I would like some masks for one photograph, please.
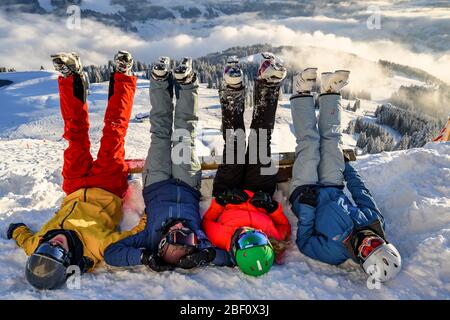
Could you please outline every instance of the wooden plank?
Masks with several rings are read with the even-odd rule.
[[[288,152],[286,153],[276,154],[275,157],[279,155],[279,161],[277,165],[279,169],[277,176],[278,182],[282,182],[287,181],[292,177],[292,169],[295,159],[295,152]],[[145,160],[141,159],[128,159],[126,161],[129,167],[129,174],[137,174],[142,173],[145,164]],[[221,161],[220,157],[216,157],[217,161],[211,161],[211,157],[199,157],[202,164],[202,171],[208,171],[217,170]],[[344,149],[343,152],[345,154],[349,157],[350,161],[356,161],[356,155],[355,150],[351,149]],[[211,178],[215,175],[207,175],[205,179]]]
[[[128,172],[131,174],[135,174],[142,173],[145,164],[145,160],[141,159],[128,159],[124,161],[127,163],[128,167]]]

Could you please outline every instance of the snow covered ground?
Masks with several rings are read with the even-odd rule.
[[[55,72],[35,72],[0,74],[0,78],[15,81],[12,85],[0,89],[0,267],[3,271],[0,275],[0,299],[282,299],[450,299],[450,157],[450,144],[428,144],[424,148],[360,157],[356,165],[372,191],[386,219],[388,238],[397,245],[402,255],[404,267],[398,278],[376,290],[368,290],[366,283],[366,276],[360,268],[350,261],[338,267],[329,266],[310,259],[301,254],[293,244],[290,249],[285,265],[274,267],[268,275],[258,279],[247,277],[236,269],[210,267],[199,270],[156,274],[143,267],[129,269],[101,266],[93,273],[82,276],[80,291],[65,289],[52,292],[38,292],[28,285],[24,276],[25,254],[11,241],[6,240],[5,231],[9,223],[24,221],[35,231],[57,211],[64,195],[61,189],[62,153],[67,143],[61,138],[63,126],[60,115]],[[200,119],[197,146],[201,155],[209,155],[212,149],[221,150],[220,121],[220,107],[216,90],[211,90],[202,85],[200,92]],[[98,149],[108,88],[106,83],[92,85],[89,97],[92,149],[94,155]],[[273,145],[274,151],[293,151],[296,144],[292,131],[288,96],[280,102]],[[126,140],[127,158],[144,158],[149,144],[149,123],[132,120]],[[125,217],[121,227],[128,228],[135,224],[143,207],[138,176],[131,186],[125,202]],[[132,116],[149,111],[148,80],[139,80]],[[362,108],[356,113],[344,111],[344,125],[359,115],[371,114],[377,103],[372,101],[362,101]],[[202,191],[205,197],[201,207],[204,211],[209,204],[210,181],[206,181]],[[276,197],[284,203],[287,185],[282,185]],[[347,146],[355,146],[354,137],[346,135],[343,140]],[[296,219],[285,205],[286,211],[296,233]],[[251,110],[247,110],[245,116],[248,121],[251,116]]]

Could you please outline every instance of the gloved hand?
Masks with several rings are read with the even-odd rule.
[[[13,223],[9,225],[7,232],[7,238],[8,240],[12,239],[14,231],[19,227],[23,226],[27,226],[23,223]]]
[[[161,257],[160,257],[156,254],[152,254],[146,250],[145,249],[142,253],[141,260],[142,264],[147,266],[154,271],[157,272],[171,271],[175,269],[175,266],[170,265],[163,261]]]
[[[222,206],[224,206],[227,204],[240,204],[245,202],[248,200],[248,196],[246,192],[244,190],[238,189],[234,189],[232,190],[228,190],[222,193],[215,198],[217,203],[218,203]]]
[[[83,256],[81,260],[78,264],[82,273],[86,273],[87,272],[94,267],[94,261],[88,257],[84,256]]]
[[[272,213],[277,210],[279,205],[278,202],[274,201],[271,195],[267,193],[259,191],[255,193],[253,197],[250,201],[250,203],[256,207],[265,209],[268,213]]]
[[[312,207],[316,207],[317,205],[318,188],[315,186],[303,186],[301,190],[298,197],[298,201],[301,203],[309,205]]]
[[[344,162],[346,163],[351,161],[349,154],[347,152],[343,152]]]
[[[215,249],[211,247],[212,248],[206,248],[185,256],[181,258],[177,266],[184,269],[190,269],[210,264],[215,258],[216,256],[216,251]]]

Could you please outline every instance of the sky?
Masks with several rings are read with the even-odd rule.
[[[366,10],[362,5],[359,11],[350,11],[346,14],[328,9],[318,10],[313,17],[298,17],[263,20],[254,14],[242,14],[230,16],[222,16],[212,21],[194,21],[188,20],[166,21],[153,21],[138,25],[139,33],[130,33],[81,17],[81,29],[69,29],[66,24],[67,18],[58,18],[48,15],[21,14],[17,15],[6,15],[0,11],[0,36],[2,43],[0,47],[0,66],[13,67],[19,70],[37,70],[41,65],[51,69],[50,54],[61,51],[76,51],[80,53],[85,64],[104,64],[120,49],[130,50],[139,60],[151,62],[161,55],[169,55],[174,58],[186,56],[197,57],[234,46],[241,46],[262,43],[269,43],[275,46],[286,45],[305,47],[311,46],[321,48],[325,58],[331,52],[343,52],[355,54],[370,61],[384,59],[420,68],[450,83],[450,41],[442,41],[450,37],[450,8],[436,8],[425,6],[419,1],[412,1],[395,4],[385,1],[368,1]],[[367,20],[373,27],[377,21],[373,15],[376,8],[380,9],[380,29],[367,27]],[[342,68],[338,58],[336,69]],[[105,7],[104,0],[97,7]]]

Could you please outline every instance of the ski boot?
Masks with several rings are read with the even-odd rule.
[[[152,74],[153,79],[161,81],[162,80],[166,79],[167,75],[169,74],[170,62],[170,58],[165,56],[161,56],[158,62],[156,62],[153,66],[151,76]]]
[[[294,76],[294,88],[297,94],[303,94],[310,95],[313,88],[313,87],[316,83],[317,77],[317,68],[307,68],[300,73]]]
[[[283,61],[271,53],[267,52],[261,54],[263,59],[262,60],[258,72],[257,79],[266,81],[268,83],[272,83],[276,84],[279,83],[286,77],[287,71],[283,64]]]
[[[227,87],[234,89],[238,89],[242,87],[243,75],[243,73],[239,64],[239,60],[236,56],[232,56],[227,59],[227,63],[224,70],[224,81]]]
[[[114,59],[114,63],[115,71],[119,73],[122,73],[126,75],[132,75],[133,59],[132,54],[127,51],[120,50],[115,56]]]
[[[258,71],[258,75],[255,83],[254,104],[251,128],[256,130],[261,129],[269,129],[269,131],[273,130],[278,100],[280,93],[281,82],[286,76],[287,72],[282,61],[271,53],[262,53],[263,60],[262,60]]]
[[[224,70],[224,85],[219,92],[219,96],[222,108],[222,127],[225,139],[225,129],[231,129],[235,130],[240,129],[245,130],[244,121],[244,113],[246,92],[242,80],[242,71],[238,64],[231,65],[227,65]]]
[[[70,53],[61,52],[51,55],[51,57],[55,70],[61,73],[63,77],[68,77],[74,74],[82,74],[82,66],[80,58],[78,54],[74,52]]]
[[[349,77],[350,73],[350,71],[344,70],[338,70],[334,72],[328,72],[322,73],[321,78],[321,93],[339,93],[342,88],[348,84]]]
[[[174,70],[174,75],[176,80],[181,84],[188,84],[192,83],[195,79],[195,74],[193,70],[193,67],[192,58],[188,57],[184,57],[182,61]]]

